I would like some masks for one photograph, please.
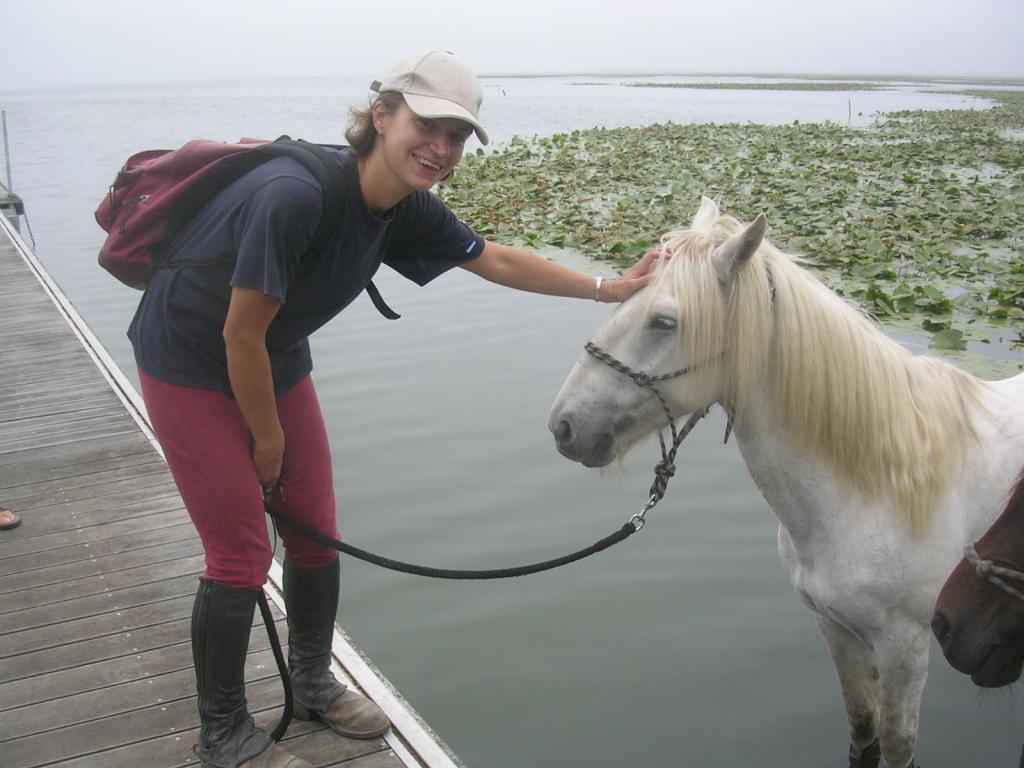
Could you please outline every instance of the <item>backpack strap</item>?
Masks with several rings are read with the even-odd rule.
[[[321,219],[305,253],[311,253],[325,248],[336,232],[340,224],[341,196],[343,185],[341,170],[336,161],[324,148],[342,149],[340,145],[320,145],[301,140],[293,140],[285,135],[273,142],[265,145],[254,151],[277,155],[286,155],[302,163],[317,179],[324,193]],[[370,281],[365,288],[374,306],[386,318],[392,320],[399,319],[400,315],[392,310],[385,302],[376,286]]]

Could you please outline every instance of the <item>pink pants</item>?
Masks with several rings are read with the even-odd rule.
[[[235,588],[258,589],[265,583],[273,555],[260,487],[250,456],[250,431],[235,400],[223,393],[169,384],[153,378],[140,370],[142,393],[153,426],[177,486],[205,548],[206,577]],[[285,455],[281,484],[284,500],[275,497],[275,507],[337,539],[331,456],[327,435],[314,385],[308,376],[277,399],[278,416],[285,435]],[[307,569],[325,566],[337,559],[337,550],[319,545],[303,535],[281,526],[279,530],[289,561]]]

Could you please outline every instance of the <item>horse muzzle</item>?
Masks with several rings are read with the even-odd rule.
[[[609,423],[597,423],[593,420],[581,418],[578,414],[567,411],[554,411],[550,417],[548,426],[554,437],[558,451],[567,458],[592,468],[607,466],[618,457],[622,436],[630,431],[635,425],[635,419],[628,415],[623,415]]]
[[[951,610],[946,609],[940,604],[936,609],[930,625],[946,659],[954,669],[969,676],[974,684],[987,688],[996,688],[1011,684],[1020,679],[1024,662],[1024,638],[1010,637],[1000,625],[1002,616],[990,617],[962,616]]]

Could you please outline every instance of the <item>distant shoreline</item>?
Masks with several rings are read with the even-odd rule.
[[[528,73],[501,73],[480,75],[480,79],[534,79],[572,77],[589,77],[613,79],[634,79],[654,77],[719,78],[780,79],[807,80],[831,80],[853,82],[877,81],[884,82],[1015,85],[1024,87],[1024,76],[944,75],[857,74],[813,73],[691,72],[625,72],[613,73],[577,72]]]
[[[816,80],[808,82],[706,82],[635,82],[621,84],[625,87],[708,90],[760,90],[783,91],[852,91],[875,90],[892,90],[892,84],[851,81]],[[580,85],[588,85],[591,83],[583,83]]]
[[[549,73],[492,73],[479,76],[484,81],[515,79],[592,78],[615,80],[650,78],[700,78],[706,81],[718,78],[745,78],[752,81],[777,80],[860,82],[908,83],[962,85],[983,85],[1024,87],[1024,76],[935,75],[791,73],[653,72],[553,72]],[[0,96],[14,96],[28,94],[99,91],[111,89],[180,88],[214,85],[248,85],[303,81],[335,83],[353,80],[371,82],[372,76],[355,73],[340,73],[327,75],[319,73],[314,75],[300,74],[261,78],[244,77],[227,79],[105,83],[22,86],[6,86],[0,89]]]

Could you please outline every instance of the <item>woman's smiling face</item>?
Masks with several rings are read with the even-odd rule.
[[[403,102],[394,112],[374,109],[374,124],[379,132],[378,145],[384,156],[386,164],[402,185],[412,190],[428,190],[451,173],[461,159],[466,141],[473,132],[472,126],[465,122],[454,118],[430,118],[418,116]]]

